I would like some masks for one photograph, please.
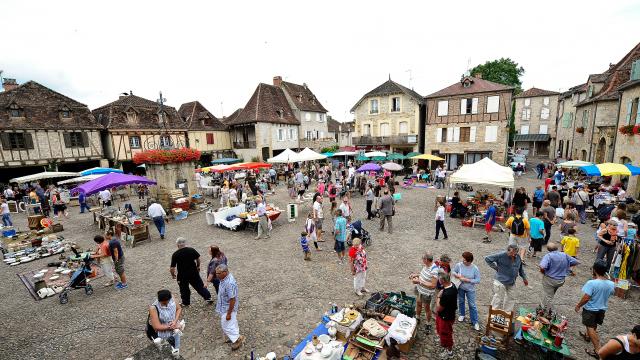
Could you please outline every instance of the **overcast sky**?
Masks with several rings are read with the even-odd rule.
[[[385,81],[389,77],[425,96],[456,82],[467,67],[502,57],[509,57],[525,68],[524,89],[534,86],[551,90],[565,89],[586,81],[588,74],[601,72],[622,57],[640,41],[640,1],[445,1],[214,1],[198,2],[176,1],[45,1],[3,0],[1,7],[0,67],[4,77],[16,78],[19,83],[35,80],[94,108],[115,100],[120,92],[132,90],[136,95],[155,100],[161,89],[169,105],[177,107],[184,102],[198,100],[217,116],[227,115],[247,102],[259,82],[271,83],[274,74],[294,83],[307,83],[333,117],[339,120],[353,119],[349,110],[362,95]]]

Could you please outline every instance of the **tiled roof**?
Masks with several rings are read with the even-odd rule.
[[[640,79],[636,79],[638,80],[631,80],[624,83],[618,87],[618,90],[623,90],[632,87],[640,85]]]
[[[429,95],[425,98],[430,98],[452,96],[487,92],[504,91],[512,91],[514,87],[509,86],[474,77],[468,76],[455,83],[443,89]],[[463,84],[468,81],[471,84],[467,87],[464,87]]]
[[[322,112],[326,113],[327,111],[322,105],[313,93],[306,84],[300,85],[288,82],[282,81],[281,84],[281,88],[285,90],[289,95],[291,99],[297,108],[302,111]]]
[[[164,129],[166,124],[166,128],[172,130],[187,130],[187,124],[183,121],[174,107],[163,105],[163,123],[159,119],[159,103],[130,94],[121,97],[117,100],[93,110],[94,117],[108,129]]]
[[[29,81],[11,90],[0,93],[0,129],[88,129],[102,129],[101,125],[97,122],[87,106],[81,103],[44,86],[34,81]],[[21,118],[10,118],[9,107],[14,104],[22,111]],[[61,119],[61,110],[66,106],[71,112],[71,119]]]
[[[586,83],[582,83],[584,84],[577,85],[570,88],[566,91],[561,94],[560,97],[562,99],[570,97],[575,93],[585,92],[587,87]]]
[[[524,91],[520,94],[514,97],[514,98],[518,98],[548,96],[559,95],[559,93],[554,91],[545,90],[534,87]]]
[[[331,132],[337,132],[341,129],[343,133],[348,132],[353,132],[355,128],[355,123],[353,122],[340,122],[330,117],[327,118],[327,123],[328,131]]]
[[[370,91],[360,98],[356,104],[352,107],[351,112],[354,112],[363,100],[369,97],[384,96],[396,94],[404,94],[412,98],[420,104],[424,103],[424,100],[422,96],[413,90],[406,87],[390,79],[374,89]]]
[[[207,110],[202,104],[197,101],[193,101],[181,105],[178,111],[178,113],[182,119],[186,122],[189,130],[215,130],[224,131],[228,129],[223,123]]]
[[[521,141],[534,142],[532,141],[540,142],[549,141],[551,135],[547,134],[516,134],[514,137],[514,141]]]
[[[249,101],[236,117],[225,122],[225,124],[230,126],[235,125],[255,123],[260,122],[280,124],[300,125],[300,121],[295,116],[287,100],[283,90],[276,86],[260,83]]]
[[[238,108],[238,109],[228,116],[224,116],[223,118],[219,119],[222,123],[226,125],[229,121],[231,121],[236,118],[239,113],[244,109],[242,108]]]
[[[639,43],[617,63],[609,68],[605,73],[607,76],[602,87],[598,93],[591,97],[576,105],[577,106],[585,105],[597,101],[609,101],[619,99],[618,89],[621,85],[629,81],[630,77],[632,63],[640,58],[640,43]],[[590,76],[592,83],[594,79]]]

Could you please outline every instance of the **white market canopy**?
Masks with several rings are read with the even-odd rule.
[[[291,150],[292,149],[287,148],[279,154],[278,155],[268,159],[267,160],[268,163],[294,163],[300,161],[299,159],[298,161],[298,154]]]
[[[58,185],[61,185],[73,183],[77,183],[90,181],[105,175],[107,174],[95,174],[93,175],[89,175],[77,177],[57,182]]]
[[[326,159],[328,157],[326,156],[318,153],[312,150],[307,147],[297,154],[298,158],[298,161],[310,161]]]
[[[80,176],[80,173],[74,172],[45,172],[47,171],[39,173],[15,178],[9,180],[10,183],[27,183],[40,180],[52,178],[71,177],[76,177]]]
[[[353,156],[357,155],[357,152],[353,151],[340,151],[342,152],[337,152],[332,155],[334,156]]]
[[[584,166],[594,165],[594,163],[578,160],[570,160],[572,161],[568,161],[561,163],[557,164],[556,167],[561,168],[578,168]]]
[[[378,151],[371,151],[373,152],[368,152],[363,155],[366,157],[385,157],[388,155],[384,152]]]
[[[515,188],[515,181],[513,171],[510,167],[501,166],[488,158],[484,158],[473,164],[465,164],[458,170],[451,175],[449,181],[453,184],[457,183],[478,184],[493,185],[508,188]]]

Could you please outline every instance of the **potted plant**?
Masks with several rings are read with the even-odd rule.
[[[640,134],[640,125],[635,125],[633,128],[633,134],[636,135]]]
[[[624,135],[631,136],[634,134],[634,125],[624,125],[619,128],[619,132]]]
[[[585,130],[585,128],[581,126],[582,127],[577,127],[575,130],[576,132],[580,134],[584,134]]]

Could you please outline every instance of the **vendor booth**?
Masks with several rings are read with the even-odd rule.
[[[10,183],[16,183],[20,184],[33,182],[46,179],[58,178],[69,177],[77,177],[81,175],[80,173],[72,172],[49,172],[45,171],[40,173],[14,178],[9,180]]]

